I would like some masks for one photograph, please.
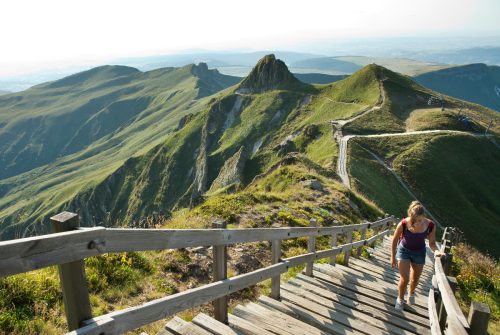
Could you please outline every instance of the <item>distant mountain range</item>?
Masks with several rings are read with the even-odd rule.
[[[376,57],[354,56],[345,53],[345,51],[339,52],[342,56],[327,56],[319,54],[282,51],[274,51],[278,58],[284,61],[293,73],[317,73],[335,75],[349,75],[367,64],[375,63],[400,73],[413,76],[459,64],[482,63],[489,65],[500,65],[500,48],[488,47],[437,52],[425,50],[389,52],[384,53],[379,50]],[[113,63],[137,68],[142,71],[146,71],[166,67],[181,67],[188,64],[206,63],[210,69],[216,68],[222,73],[235,76],[243,77],[247,75],[258,60],[271,51],[259,51],[257,52],[205,52],[116,59]],[[47,70],[43,72],[8,78],[0,78],[0,90],[18,92],[40,83],[59,79],[72,73],[79,72],[90,67],[75,66],[64,70],[54,71]],[[370,54],[367,50],[365,53]]]
[[[471,64],[469,65],[459,66],[426,73],[416,76],[415,80],[423,85],[441,93],[456,97],[465,100],[477,103],[500,112],[500,66],[488,66],[484,64]]]

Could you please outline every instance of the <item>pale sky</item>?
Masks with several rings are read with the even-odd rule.
[[[244,49],[249,50],[298,50],[299,46],[316,42],[358,38],[414,36],[436,34],[455,36],[466,35],[500,35],[500,0],[340,0],[249,0],[245,1],[231,0],[204,1],[182,0],[177,1],[123,0],[37,0],[1,0],[0,5],[0,76],[15,75],[48,68],[63,67],[78,63],[83,64],[101,63],[114,58],[175,53],[195,49],[218,50]]]

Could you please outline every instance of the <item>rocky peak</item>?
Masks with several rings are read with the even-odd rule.
[[[275,89],[285,88],[289,88],[295,85],[301,85],[302,83],[292,75],[285,63],[274,56],[274,53],[263,57],[252,70],[248,76],[243,80],[239,86],[240,92],[262,92]]]
[[[193,64],[191,67],[191,73],[196,76],[198,77],[202,77],[207,75],[212,71],[210,70],[209,69],[207,63],[201,62],[197,65]]]

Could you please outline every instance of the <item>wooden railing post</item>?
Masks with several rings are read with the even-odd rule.
[[[490,316],[490,309],[488,305],[474,301],[472,301],[471,304],[468,317],[468,322],[470,326],[469,335],[486,335],[487,333],[488,324]]]
[[[351,229],[347,232],[346,233],[346,242],[347,244],[352,243],[353,239],[353,230]],[[344,258],[344,265],[347,266],[348,266],[351,253],[352,249],[350,250],[345,251]]]
[[[308,253],[315,252],[315,247],[316,235],[311,235],[313,236],[309,236],[308,243]],[[305,275],[310,276],[312,276],[313,272],[313,261],[306,263]],[[317,225],[317,220],[313,218],[311,219],[310,220],[310,227],[316,227]]]
[[[331,236],[331,247],[332,249],[336,247],[337,245],[338,239],[338,235],[337,233],[333,233]],[[335,265],[336,263],[336,255],[335,255],[330,258],[330,263],[331,265]]]
[[[224,245],[213,245],[213,278],[214,282],[226,279],[227,277],[227,247]],[[228,322],[228,300],[227,295],[218,299],[214,300],[213,304],[214,308],[214,318],[220,322],[227,324]],[[212,223],[212,228],[219,229],[227,229],[227,224],[223,221],[217,221]]]
[[[361,231],[361,235],[360,240],[365,240],[366,238],[367,228],[363,228]],[[362,248],[364,247],[360,246],[362,247],[357,248],[355,255],[359,258],[360,257],[362,253]]]
[[[272,240],[271,243],[271,248],[272,264],[280,263],[281,259],[281,240]],[[279,273],[277,276],[271,278],[271,290],[270,297],[275,299],[278,300],[280,299],[280,279],[281,277]],[[282,225],[278,224],[273,224],[272,227],[274,228],[278,228]]]
[[[68,327],[70,331],[79,328],[83,321],[92,318],[90,302],[83,260],[79,260],[59,265],[58,267],[60,280]],[[79,229],[80,224],[78,214],[67,212],[63,212],[50,218],[52,232],[57,233]]]

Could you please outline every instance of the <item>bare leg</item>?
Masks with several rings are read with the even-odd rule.
[[[398,297],[402,300],[403,300],[407,285],[409,281],[410,264],[410,260],[399,260],[398,263],[400,278],[398,285]]]
[[[410,294],[414,294],[416,286],[418,285],[419,279],[423,270],[423,265],[412,263],[411,264],[410,283]]]

